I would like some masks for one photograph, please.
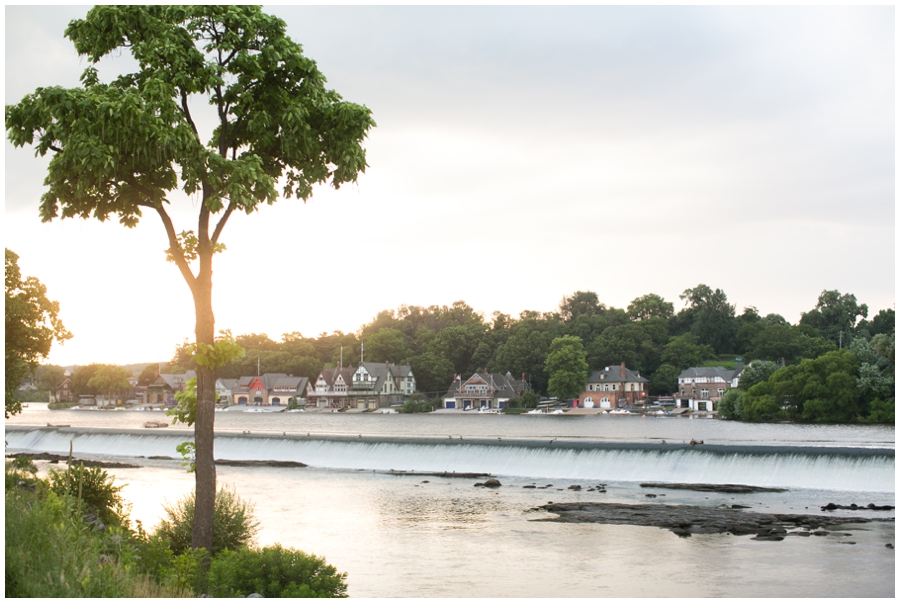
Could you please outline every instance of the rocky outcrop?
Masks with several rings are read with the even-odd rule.
[[[828,503],[827,505],[820,507],[822,511],[831,511],[840,509],[843,510],[860,510],[887,511],[894,510],[896,507],[888,505],[878,506],[873,503],[864,506],[860,506],[854,503],[847,505],[840,505],[833,503]]]
[[[753,535],[758,540],[778,541],[789,535],[829,535],[823,528],[835,525],[881,521],[867,518],[855,518],[792,514],[774,514],[743,511],[730,506],[708,507],[652,503],[642,504],[568,502],[564,503],[549,503],[534,509],[558,514],[541,520],[570,523],[595,523],[625,525],[652,526],[667,529],[682,537],[688,537],[694,534],[706,534],[727,533],[735,535]]]
[[[251,467],[308,467],[305,463],[293,461],[261,460],[234,460],[220,459],[215,461],[216,465],[230,466]]]
[[[701,484],[679,483],[664,483],[652,482],[650,483],[641,483],[639,487],[646,488],[678,489],[708,492],[733,493],[776,492],[786,492],[787,488],[773,488],[753,486],[738,484]]]
[[[72,465],[82,465],[86,467],[115,468],[140,468],[140,465],[129,464],[109,461],[89,460],[73,458]],[[68,456],[46,453],[7,453],[6,457],[14,458],[21,457],[28,457],[34,460],[48,461],[52,464],[68,461]]]

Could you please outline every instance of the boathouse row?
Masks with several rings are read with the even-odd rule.
[[[336,408],[376,409],[401,404],[416,391],[416,382],[411,366],[386,363],[361,362],[358,367],[325,368],[320,373],[315,382],[311,384],[307,393],[308,404],[320,408]]]
[[[464,410],[471,409],[502,409],[506,407],[510,399],[516,398],[530,388],[523,375],[521,380],[514,379],[509,371],[505,375],[498,373],[489,373],[485,370],[484,372],[476,372],[464,382],[458,374],[446,394],[442,397],[443,408]]]

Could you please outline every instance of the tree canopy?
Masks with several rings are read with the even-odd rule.
[[[5,248],[5,417],[21,412],[21,404],[14,397],[22,379],[32,374],[40,361],[48,356],[54,341],[62,342],[72,337],[60,320],[58,303],[47,298],[45,286],[35,277],[23,277],[18,264],[19,256],[10,250]]]

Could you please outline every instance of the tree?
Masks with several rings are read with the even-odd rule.
[[[847,347],[856,331],[858,320],[867,318],[868,312],[867,304],[858,304],[855,295],[851,294],[841,295],[838,290],[825,290],[819,296],[816,307],[812,310],[801,315],[800,325],[809,325],[817,329],[821,336],[832,341],[842,347]]]
[[[42,391],[54,393],[65,378],[66,371],[63,367],[55,365],[42,365],[35,372],[38,389]]]
[[[656,317],[668,320],[674,315],[674,305],[658,295],[650,293],[635,299],[628,305],[627,310],[629,317],[633,320],[638,321]]]
[[[659,366],[650,376],[649,391],[650,395],[658,395],[671,394],[677,391],[678,387],[678,382],[679,369],[670,364],[664,363]]]
[[[818,336],[811,337],[804,332],[804,328],[787,325],[770,325],[762,328],[753,338],[745,354],[748,359],[762,359],[774,361],[784,360],[788,364],[794,364],[804,358],[815,358],[837,347],[830,341]]]
[[[336,188],[354,181],[367,164],[362,143],[373,123],[369,109],[342,100],[338,94],[325,88],[325,78],[286,34],[285,23],[253,6],[164,6],[96,6],[83,19],[72,21],[64,33],[90,62],[77,88],[41,87],[16,105],[5,107],[8,139],[16,146],[35,144],[39,155],[53,152],[39,211],[44,222],[60,216],[105,219],[115,215],[126,227],[133,227],[146,211],[161,219],[168,241],[167,258],[175,264],[190,289],[194,301],[198,389],[198,411],[195,425],[196,457],[196,511],[192,545],[211,549],[216,481],[213,457],[213,435],[216,365],[226,357],[217,349],[212,298],[213,255],[225,249],[220,236],[234,211],[254,212],[260,204],[279,200],[278,184],[284,197],[308,200],[316,183],[327,183]],[[198,196],[196,230],[177,230],[168,212],[169,195],[179,190],[188,196]],[[123,49],[129,50],[140,68],[109,83],[101,83],[95,63]],[[216,126],[206,140],[197,125],[205,122],[194,111],[198,99],[207,101]],[[223,350],[236,350],[228,341]]]
[[[18,263],[19,255],[5,248],[5,418],[21,412],[21,403],[15,399],[15,393],[22,379],[34,372],[40,360],[47,357],[54,341],[62,342],[72,337],[58,317],[59,304],[46,298],[46,287],[35,277],[22,277]]]
[[[399,330],[392,328],[384,328],[369,336],[364,343],[368,344],[366,347],[366,360],[373,362],[388,362],[401,363],[405,361],[408,353],[404,339],[404,334]]]
[[[506,342],[497,349],[492,370],[501,373],[509,372],[517,376],[524,374],[534,390],[538,392],[545,392],[547,385],[547,375],[545,371],[545,364],[549,348],[552,340],[548,334],[540,330],[536,324],[528,324],[516,329]]]
[[[127,380],[131,376],[131,372],[120,366],[104,364],[99,366],[86,385],[99,393],[103,393],[108,401],[112,401],[117,395],[124,394],[131,390],[131,383]]]
[[[723,395],[717,406],[718,412],[718,416],[723,419],[739,420],[743,418],[743,406],[742,401],[744,393],[741,389],[728,389]]]
[[[661,362],[674,366],[680,370],[686,369],[692,366],[699,366],[704,361],[715,357],[715,352],[711,346],[699,344],[696,337],[689,332],[680,336],[671,338],[668,343],[664,346],[661,355]]]
[[[144,386],[149,385],[155,381],[159,373],[159,364],[149,364],[142,370],[138,377],[138,385]]]
[[[583,345],[579,338],[567,335],[553,340],[545,364],[545,369],[549,376],[548,390],[550,394],[560,399],[568,399],[576,397],[584,389],[588,376],[589,370]]]
[[[596,293],[589,291],[586,292],[578,291],[570,296],[564,296],[559,305],[559,312],[561,317],[565,322],[569,322],[582,315],[591,316],[595,315],[605,310],[605,305],[599,302],[599,299]]]
[[[735,306],[727,303],[727,295],[720,289],[713,290],[703,283],[692,289],[687,289],[679,296],[689,307],[685,310],[690,317],[690,330],[698,339],[700,343],[712,346],[720,354],[733,352],[736,347],[736,336],[739,326],[735,320]]]
[[[767,382],[771,376],[778,369],[778,365],[774,362],[762,360],[757,360],[742,370],[739,376],[739,389],[746,391],[758,383]]]
[[[658,360],[662,349],[639,323],[631,323],[608,328],[592,341],[588,347],[590,366],[594,367],[605,366],[625,362],[628,367],[640,371],[649,371],[655,369],[659,364]]]

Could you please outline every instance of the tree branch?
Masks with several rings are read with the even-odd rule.
[[[214,230],[213,234],[211,238],[211,243],[216,244],[225,225],[236,206],[233,202],[229,202],[229,204],[225,212],[217,224]]]
[[[154,206],[162,221],[169,241],[171,252],[174,262],[179,269],[184,279],[193,293],[195,293],[196,283],[196,278],[191,271],[189,266],[183,255],[175,252],[180,249],[180,247],[174,227],[170,218],[161,204]]]
[[[182,88],[181,92],[182,110],[184,115],[192,129],[198,141],[201,142],[198,130],[191,116],[187,102],[187,95],[186,91]]]

